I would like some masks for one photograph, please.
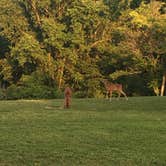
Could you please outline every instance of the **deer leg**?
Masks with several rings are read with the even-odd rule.
[[[118,92],[118,96],[117,100],[119,100],[121,94],[122,93]]]
[[[71,105],[71,97],[69,97],[69,108]]]
[[[109,91],[106,91],[106,96],[105,94],[106,99],[109,99]]]
[[[111,103],[112,100],[112,91],[110,91],[110,98],[109,99]]]
[[[125,92],[121,91],[121,95],[122,93],[126,99],[127,100],[128,100],[127,95],[126,96]]]
[[[107,90],[106,95],[106,99],[108,99],[109,92]]]

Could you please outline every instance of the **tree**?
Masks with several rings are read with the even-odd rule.
[[[105,78],[125,84],[130,95],[151,95],[153,91],[157,94],[163,95],[165,87],[165,75],[166,71],[165,66],[166,61],[165,56],[165,31],[166,27],[165,22],[165,3],[161,0],[155,1],[141,0],[137,1],[133,0],[97,0],[93,1],[87,0],[27,0],[0,0],[0,13],[1,17],[0,28],[0,81],[1,87],[9,89],[20,88],[19,86],[25,87],[29,84],[36,83],[34,77],[40,78],[37,84],[41,89],[44,85],[51,89],[63,89],[65,84],[69,85],[76,91],[78,96],[98,97],[102,97],[102,85],[101,80]]]
[[[165,62],[163,58],[165,54],[165,21],[166,15],[160,13],[160,9],[162,4],[161,2],[154,1],[147,4],[142,3],[140,7],[135,10],[129,11],[129,15],[126,16],[122,19],[127,19],[129,20],[127,24],[128,26],[126,29],[127,39],[124,43],[129,46],[130,50],[134,53],[135,53],[135,57],[136,59],[139,63],[142,71],[147,72],[149,84],[154,90],[154,91],[158,96],[159,92],[159,82],[161,82],[161,73],[166,73],[161,70],[166,70],[162,67]],[[163,74],[163,79],[165,79],[165,74]],[[165,84],[163,80],[163,85]]]
[[[1,72],[0,70],[1,76],[0,81],[2,85],[1,86],[5,87],[5,88],[11,84],[14,80],[13,73],[15,66],[12,66],[12,64],[10,54],[11,47],[15,45],[15,44],[19,39],[22,33],[22,31],[27,31],[28,27],[27,26],[27,21],[23,14],[22,8],[19,6],[19,2],[10,0],[9,1],[3,0],[0,3],[0,13],[1,17],[0,28],[0,48],[1,52],[0,54],[1,68]]]

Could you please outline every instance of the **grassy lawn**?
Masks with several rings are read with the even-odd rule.
[[[82,165],[89,166],[133,166],[137,165],[142,166],[166,166],[166,97],[132,97],[127,101],[122,98],[117,102],[114,98],[112,102],[101,99],[73,99],[72,108],[68,110],[62,109],[63,100],[29,100],[7,101],[0,101],[0,166],[29,166],[33,165],[38,166],[78,166]]]

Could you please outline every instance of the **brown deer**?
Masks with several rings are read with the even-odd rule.
[[[66,87],[64,93],[65,100],[64,101],[64,108],[69,108],[71,106],[71,102],[72,90],[68,87]]]
[[[118,93],[118,99],[119,99],[121,94],[123,94],[126,99],[127,100],[128,100],[127,96],[123,90],[122,85],[123,84],[119,84],[115,83],[115,84],[109,82],[108,80],[104,79],[103,82],[105,86],[107,93],[106,95],[108,95],[106,96],[110,95],[110,102],[112,99],[112,93],[114,92]]]

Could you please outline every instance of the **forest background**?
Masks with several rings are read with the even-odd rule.
[[[113,82],[117,82],[122,83],[128,96],[137,96],[164,95],[166,75],[166,0],[0,0],[0,99],[38,98],[62,98],[64,86],[68,85],[72,87],[75,97],[103,97],[105,92],[102,80],[105,78]]]

